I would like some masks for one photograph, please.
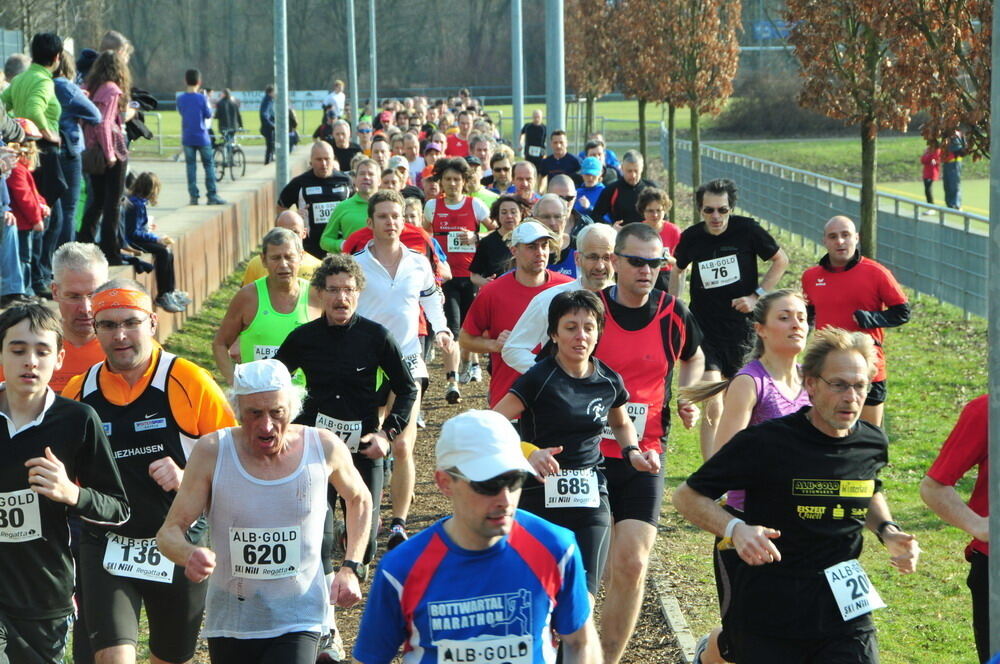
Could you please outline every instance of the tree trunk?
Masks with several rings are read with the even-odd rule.
[[[877,252],[877,212],[876,189],[877,157],[877,133],[874,131],[868,132],[873,123],[869,120],[862,123],[861,128],[862,163],[862,179],[860,209],[860,238],[862,255],[875,260]]]
[[[647,101],[643,99],[638,99],[638,106],[639,138],[639,150],[643,157],[647,156],[646,124],[646,109]]]
[[[676,201],[676,178],[675,123],[676,107],[672,104],[668,104],[668,162],[666,166],[668,177],[668,194],[671,201]],[[671,205],[669,213],[669,219],[671,223],[676,223],[676,205]]]
[[[596,96],[592,95],[588,95],[586,98],[586,110],[585,129],[584,144],[594,132],[595,109],[596,103]]]
[[[697,190],[701,183],[700,137],[699,113],[695,104],[691,105],[690,112],[691,155],[692,160],[692,178],[691,185],[692,191]],[[697,223],[701,220],[700,213],[696,206],[693,206],[693,223]]]

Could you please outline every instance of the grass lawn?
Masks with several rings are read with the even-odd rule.
[[[153,133],[163,136],[164,148],[180,148],[181,121],[179,115],[176,111],[166,110],[157,112],[159,116],[159,125],[154,114],[147,114],[147,124]],[[246,132],[240,136],[240,143],[264,145],[264,138],[259,134],[260,125],[259,116],[256,106],[252,108],[243,107],[242,114]],[[322,121],[322,110],[305,110],[295,109],[298,120],[298,130],[301,141],[310,141],[313,132]],[[141,140],[132,144],[132,150],[142,153],[156,152],[157,141],[149,141]]]
[[[919,499],[918,485],[967,400],[986,391],[987,369],[982,359],[987,350],[985,321],[975,318],[966,322],[959,310],[908,290],[914,310],[909,323],[886,334],[890,389],[886,410],[886,428],[890,441],[890,464],[881,475],[894,518],[917,537],[924,552],[917,573],[904,577],[889,566],[887,556],[875,537],[867,533],[862,562],[889,608],[875,612],[883,661],[887,664],[937,664],[944,661],[965,664],[977,662],[970,624],[972,610],[964,579],[969,569],[962,554],[969,537],[940,521]],[[667,496],[657,550],[674,578],[695,586],[694,592],[679,591],[684,612],[696,637],[705,633],[719,621],[710,557],[711,537],[679,518]],[[668,493],[700,465],[697,433],[675,425],[672,430],[666,468]],[[799,275],[819,258],[815,244],[801,245],[799,238],[771,229],[792,260],[780,286],[797,288]],[[970,492],[975,477],[967,477],[957,488],[964,497]],[[690,219],[689,209],[679,210],[679,219]],[[679,197],[681,208],[686,207],[690,195]]]
[[[989,216],[989,179],[972,179],[962,178],[961,186],[962,210],[985,216]],[[884,182],[878,185],[879,191],[901,196],[907,196],[923,202],[924,198],[923,182],[919,180],[906,182]],[[944,205],[944,197],[943,188],[941,182],[935,182],[933,190],[935,201],[938,205]]]
[[[859,138],[832,138],[826,139],[739,141],[709,141],[712,146],[853,182],[861,182],[861,146]],[[922,169],[919,159],[925,148],[924,140],[918,136],[880,138],[878,142],[878,182],[920,181]],[[968,159],[963,164],[963,180],[989,178],[989,163],[986,159],[975,162]]]

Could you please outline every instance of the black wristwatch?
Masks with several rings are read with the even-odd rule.
[[[625,447],[621,449],[622,457],[626,461],[631,465],[631,454],[633,451],[637,452],[641,454],[641,451],[639,447],[634,445],[630,445]]]
[[[883,535],[886,528],[890,526],[894,526],[898,531],[903,532],[903,530],[899,524],[893,521],[889,520],[885,520],[878,525],[875,530],[875,533],[880,542],[884,544]]]
[[[391,428],[385,428],[381,431],[385,436],[390,443],[398,436],[400,432],[398,429],[389,427]]]
[[[348,560],[344,560],[341,565],[341,569],[345,568],[350,569],[359,580],[360,582],[361,578],[358,570],[361,565],[358,561]]]

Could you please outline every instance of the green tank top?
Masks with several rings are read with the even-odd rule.
[[[299,298],[293,311],[287,314],[278,312],[271,306],[265,276],[253,282],[256,286],[258,298],[258,307],[256,315],[249,326],[240,336],[240,353],[242,362],[272,358],[287,336],[297,327],[309,321],[309,284],[305,279],[299,279],[300,291]]]

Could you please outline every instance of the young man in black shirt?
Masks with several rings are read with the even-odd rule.
[[[914,572],[921,551],[915,539],[894,522],[877,476],[888,460],[888,441],[883,431],[859,418],[875,368],[874,344],[869,336],[830,327],[815,333],[802,361],[804,383],[813,405],[793,414],[750,427],[739,433],[680,486],[674,494],[674,505],[692,523],[724,539],[719,547],[734,547],[746,565],[739,569],[733,582],[733,603],[724,619],[720,647],[727,659],[741,664],[815,662],[878,663],[878,651],[870,612],[884,605],[857,560],[861,553],[864,526],[875,532],[887,547],[891,564],[902,573]],[[727,489],[746,489],[744,518],[735,517],[715,502]]]
[[[730,214],[736,202],[736,186],[731,180],[712,180],[696,190],[696,202],[704,221],[684,230],[674,253],[677,263],[670,276],[670,294],[683,298],[683,286],[690,266],[692,271],[689,305],[703,333],[702,348],[705,355],[705,381],[713,382],[732,377],[743,365],[754,335],[750,314],[759,296],[775,289],[788,264],[788,258],[771,235],[751,218]],[[703,459],[709,457],[714,444],[715,431],[722,412],[721,395],[705,401],[705,413],[700,432]],[[759,282],[758,260],[770,262],[768,270]]]
[[[0,467],[0,662],[61,663],[73,609],[74,565],[70,550],[67,516],[72,513],[92,523],[117,526],[130,518],[124,489],[100,420],[90,407],[55,395],[47,384],[63,359],[61,326],[56,316],[40,304],[8,308],[0,317],[0,354],[7,381],[0,386],[0,417],[4,425],[0,431],[0,448],[4,451]]]
[[[291,179],[281,192],[278,198],[277,205],[279,213],[295,206],[307,221],[309,232],[303,243],[304,249],[316,258],[322,259],[327,254],[320,246],[320,239],[337,205],[352,195],[352,181],[345,173],[338,171],[338,164],[334,158],[334,148],[324,141],[319,141],[313,144],[310,160],[311,169]],[[341,169],[345,168],[343,164],[339,164]]]

